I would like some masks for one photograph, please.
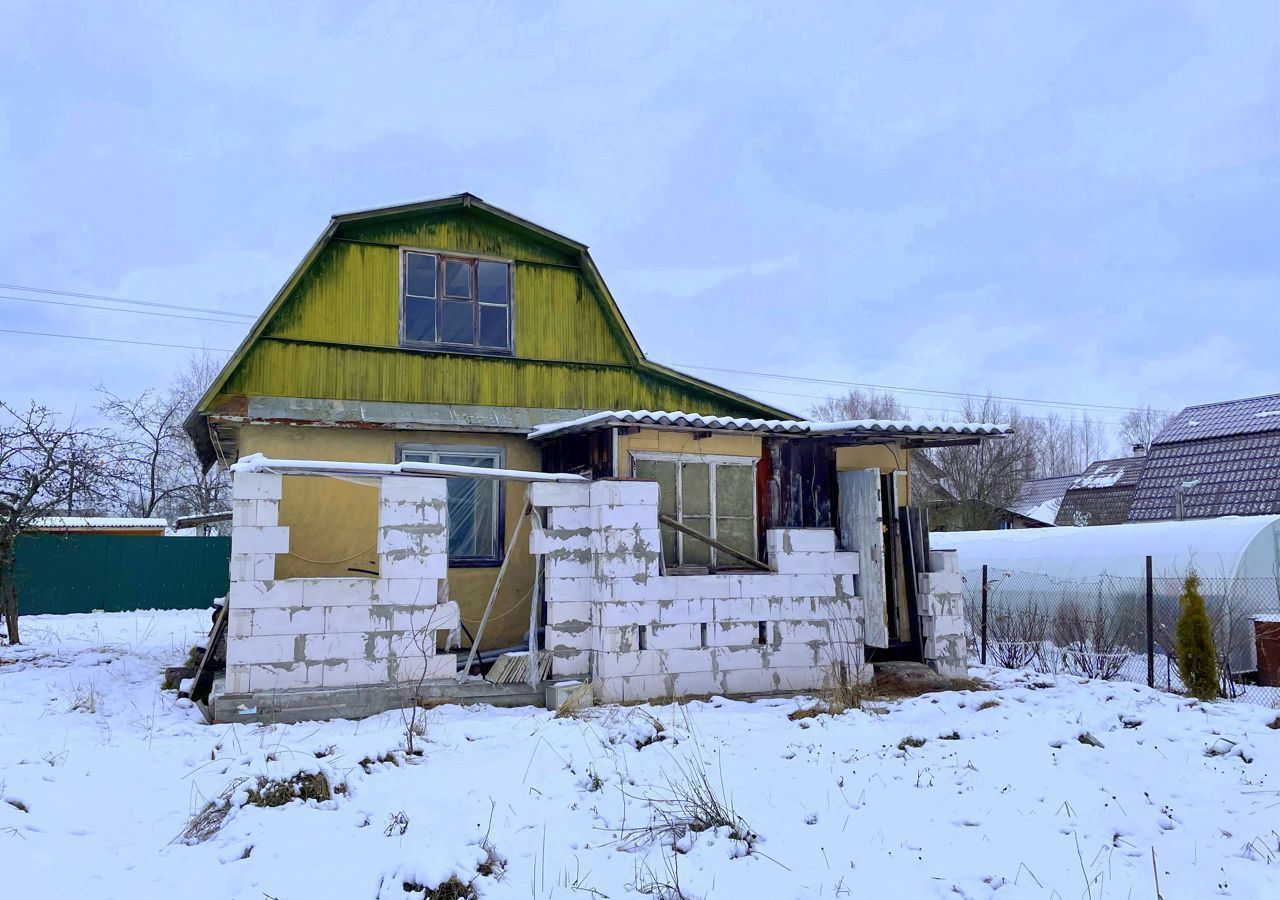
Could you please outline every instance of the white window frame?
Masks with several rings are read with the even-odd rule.
[[[707,455],[675,452],[653,451],[628,451],[630,476],[636,478],[636,462],[640,460],[675,463],[709,463],[709,537],[717,539],[716,480],[717,467],[724,465],[749,466],[751,471],[752,534],[758,533],[758,494],[756,480],[756,471],[759,461],[756,457],[725,455]],[[676,530],[677,557],[679,561],[667,561],[669,568],[700,572],[731,566],[727,563],[722,565],[719,559],[720,553],[714,548],[708,547],[711,563],[709,567],[698,565],[684,565],[684,542],[687,536]],[[676,519],[683,523],[682,502],[682,486],[683,468],[677,464],[677,484],[675,501]]]
[[[414,461],[438,463],[440,455],[468,455],[490,457],[494,462],[494,468],[505,469],[505,449],[501,447],[457,444],[435,444],[414,443],[397,446],[397,461]],[[496,553],[492,556],[449,556],[450,566],[465,567],[478,567],[500,565],[505,551],[504,490],[503,482],[495,479],[493,497],[494,547]]]

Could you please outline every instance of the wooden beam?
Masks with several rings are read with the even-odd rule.
[[[667,514],[659,514],[658,518],[660,523],[667,525],[684,534],[692,537],[704,543],[720,552],[739,560],[756,569],[767,572],[777,571],[770,566],[722,543],[687,526]]]

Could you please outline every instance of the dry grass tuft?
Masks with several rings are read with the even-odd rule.
[[[403,882],[403,889],[406,894],[421,893],[424,900],[475,900],[479,896],[473,883],[461,881],[455,874],[434,889],[412,882]]]
[[[259,776],[256,787],[248,791],[248,805],[266,808],[272,808],[285,805],[295,799],[312,800],[323,802],[332,799],[334,792],[326,775],[322,773],[300,773],[286,780],[270,779]]]
[[[825,714],[827,711],[825,707],[821,705],[816,705],[812,706],[797,708],[788,715],[789,721],[798,721],[816,717]]]
[[[939,737],[939,740],[955,741],[961,739],[961,736],[958,731],[953,731],[953,732]]]
[[[989,699],[980,704],[977,708],[977,711],[982,711],[1000,706],[999,700]]]
[[[188,844],[197,844],[209,839],[217,833],[233,810],[232,799],[247,779],[242,777],[233,780],[214,798],[208,802],[192,816],[183,830],[173,841]]]
[[[1274,730],[1280,730],[1280,716],[1277,716],[1277,718],[1271,722],[1267,724],[1267,727]]]
[[[14,798],[6,798],[4,802],[21,812],[28,813],[30,809],[21,801]]]
[[[913,736],[904,737],[897,745],[897,749],[901,751],[905,751],[909,748],[920,748],[926,744],[926,739]]]
[[[583,683],[573,690],[557,708],[554,714],[554,719],[575,717],[585,708],[589,705],[587,701],[592,697],[592,687],[590,683]]]
[[[851,667],[842,661],[837,661],[830,665],[824,678],[823,698],[826,712],[832,715],[839,715],[851,709],[861,709],[864,703],[878,696],[875,686],[871,683],[860,680],[856,671],[851,671]]]

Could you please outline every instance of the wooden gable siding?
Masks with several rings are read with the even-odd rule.
[[[270,323],[263,337],[399,349],[400,253],[396,244],[358,244],[337,239],[327,246]],[[628,361],[594,294],[576,269],[516,260],[513,277],[515,305],[515,356],[524,358],[623,364]],[[499,247],[465,248],[451,242],[448,246],[426,244],[428,248],[463,253],[503,256]]]
[[[569,409],[639,408],[692,410],[714,414],[749,415],[776,414],[768,407],[663,370],[644,361],[581,245],[504,218],[505,213],[466,205],[341,220],[318,244],[305,268],[295,276],[255,335],[235,356],[214,396],[206,398],[201,409],[229,411],[242,408],[245,396],[260,396]],[[510,356],[399,347],[401,247],[513,260],[514,353]]]
[[[223,394],[291,396],[311,398],[576,409],[617,409],[621,408],[696,409],[722,415],[757,415],[759,408],[734,404],[712,394],[676,384],[626,366],[534,361],[501,357],[403,352],[304,342],[262,339],[252,348],[225,387]]]

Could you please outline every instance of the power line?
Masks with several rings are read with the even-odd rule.
[[[739,388],[743,393],[764,394],[813,400],[824,401],[832,398],[816,395],[802,394],[765,389],[751,388]],[[930,407],[921,407],[912,405],[907,408],[909,412],[920,412],[937,413],[954,418],[958,412],[953,409]],[[1120,427],[1123,423],[1106,420],[1090,419],[1095,424]],[[1050,421],[1046,417],[1027,414],[1019,412],[1019,417],[1039,421]]]
[[[922,389],[891,385],[816,378],[697,365],[672,363],[677,367],[783,380],[848,387],[875,389],[903,393],[960,398],[971,398],[982,399],[988,395],[976,393]],[[1101,404],[1081,403],[1070,401],[1055,401],[1021,397],[999,396],[1004,400],[1050,406],[1079,409],[1098,409],[1127,412],[1131,407]]]
[[[0,288],[14,290],[72,297],[151,307],[211,313],[224,316],[252,319],[257,318],[252,314],[176,304],[170,304],[93,294],[66,291],[54,289],[0,283]]]
[[[120,308],[76,303],[68,301],[53,300],[5,295],[0,295],[0,300],[11,300],[59,306],[71,307],[123,313],[137,314],[178,319],[201,321],[240,327],[244,327],[245,323],[199,316],[192,316],[173,313],[155,312],[145,310]]]
[[[79,335],[10,329],[0,328],[0,333],[8,333],[24,335],[56,337],[101,342],[181,349],[221,352],[233,352],[226,348],[220,348],[152,342]]]

